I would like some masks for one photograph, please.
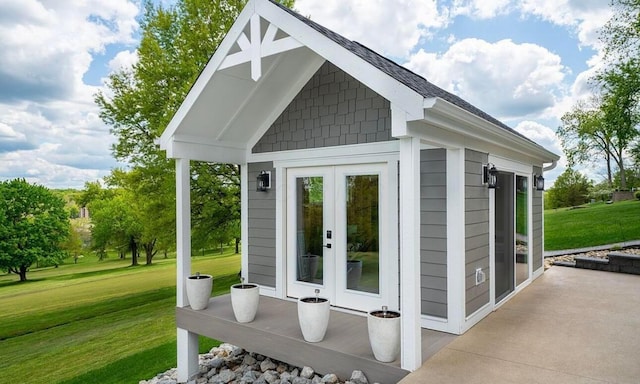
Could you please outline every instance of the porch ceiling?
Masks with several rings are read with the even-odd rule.
[[[181,157],[196,160],[243,163],[246,152],[269,127],[325,60],[305,46],[267,57],[262,59],[262,69],[263,75],[257,82],[252,79],[251,63],[248,62],[216,71],[203,85],[200,92],[195,95],[190,108],[172,121],[166,132],[174,131],[174,135],[163,135],[161,139],[161,146],[166,148],[169,157]]]

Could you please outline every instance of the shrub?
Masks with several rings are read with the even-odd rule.
[[[636,191],[634,195],[636,199],[640,200],[640,191]]]

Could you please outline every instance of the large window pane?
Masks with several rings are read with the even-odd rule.
[[[301,177],[296,179],[297,201],[296,199],[297,215],[297,260],[298,264],[297,279],[299,281],[311,282],[319,284],[323,283],[322,257],[323,251],[323,177]]]
[[[347,269],[346,276],[348,289],[375,293],[379,293],[379,175],[355,175],[346,177],[346,186],[347,252]]]
[[[523,176],[516,176],[516,253],[516,286],[527,280],[529,276],[529,266],[528,235],[528,178]]]

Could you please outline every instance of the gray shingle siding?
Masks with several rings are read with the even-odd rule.
[[[466,317],[472,314],[490,301],[489,291],[489,189],[482,182],[482,165],[487,163],[489,155],[467,149],[465,153],[465,269]],[[475,268],[482,268],[487,278],[485,282],[479,285],[475,286]]]
[[[357,80],[329,62],[325,62],[252,149],[252,153],[260,153],[376,142],[391,140],[391,122],[390,103]]]
[[[248,245],[248,281],[270,287],[275,287],[276,279],[275,269],[276,257],[275,247],[276,241],[276,212],[275,205],[276,193],[275,188],[277,176],[271,162],[248,163]],[[266,192],[256,192],[256,178],[261,170],[270,170],[272,188]]]
[[[533,246],[532,261],[533,271],[535,271],[542,267],[543,263],[543,192],[533,188],[532,203],[532,230]],[[542,169],[539,167],[533,167],[533,174],[542,175]]]
[[[447,203],[446,176],[446,149],[441,149],[421,150],[420,177],[420,197],[421,227],[420,238],[421,278],[421,314],[444,318],[447,318],[447,222],[446,207]]]

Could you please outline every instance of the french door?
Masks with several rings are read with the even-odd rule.
[[[530,278],[531,264],[529,248],[529,180],[527,176],[501,171],[498,175],[498,186],[495,192],[495,255],[494,264],[495,302],[499,303],[510,294],[520,285]]]
[[[320,289],[320,295],[329,298],[332,305],[352,309],[366,311],[386,305],[393,307],[392,299],[393,285],[397,286],[397,273],[389,273],[388,268],[395,254],[389,251],[389,189],[388,164],[382,163],[321,167],[287,168],[287,295],[291,297],[313,296],[316,289]]]

